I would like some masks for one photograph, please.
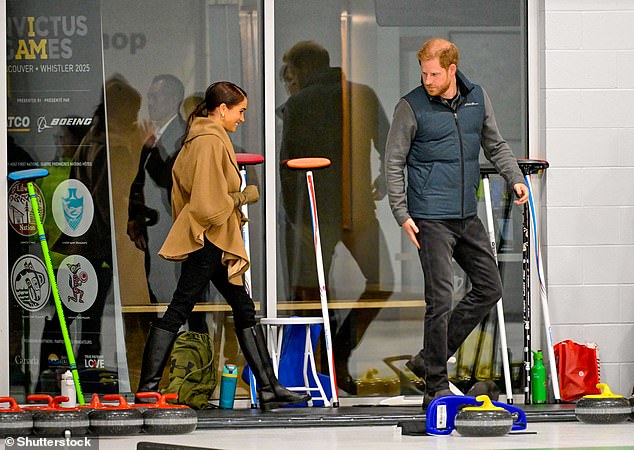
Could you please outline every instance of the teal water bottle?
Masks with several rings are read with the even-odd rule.
[[[536,352],[532,350],[534,361],[531,371],[532,402],[535,404],[541,404],[546,403],[547,393],[547,381],[546,370],[543,361],[543,355],[541,349]]]
[[[221,381],[220,396],[219,407],[223,409],[233,409],[238,373],[238,369],[236,365],[232,364],[225,364],[222,372]]]

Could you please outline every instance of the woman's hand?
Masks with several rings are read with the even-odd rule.
[[[243,191],[239,192],[233,192],[228,194],[233,198],[235,207],[240,207],[246,204],[256,203],[259,199],[259,191],[257,185],[247,185]]]

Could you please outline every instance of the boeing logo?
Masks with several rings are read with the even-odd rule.
[[[92,122],[92,117],[68,117],[60,118],[56,117],[51,119],[50,126],[47,122],[47,118],[43,116],[38,118],[37,123],[38,129],[38,133],[40,133],[47,129],[57,126],[85,125],[90,125]]]

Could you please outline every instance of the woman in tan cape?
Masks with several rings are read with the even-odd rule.
[[[172,207],[173,225],[159,253],[165,259],[183,262],[181,275],[171,302],[164,316],[151,326],[144,352],[138,392],[156,391],[166,362],[178,330],[187,320],[196,302],[210,280],[232,308],[239,344],[257,381],[261,408],[266,410],[289,404],[307,401],[311,396],[291,392],[281,385],[274,374],[263,333],[256,321],[254,303],[244,288],[242,276],[249,266],[241,232],[244,219],[240,211],[242,205],[252,203],[259,199],[258,186],[250,185],[240,192],[241,179],[233,147],[227,132],[234,132],[243,121],[247,103],[246,92],[233,83],[222,81],[210,85],[205,92],[205,97],[189,117],[187,135],[173,168]]]

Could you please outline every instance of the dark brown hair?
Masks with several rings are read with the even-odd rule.
[[[196,117],[205,117],[212,111],[223,103],[230,107],[232,107],[242,102],[247,96],[246,92],[234,83],[227,81],[220,81],[212,84],[206,89],[204,98],[191,113],[188,119],[188,127]]]

